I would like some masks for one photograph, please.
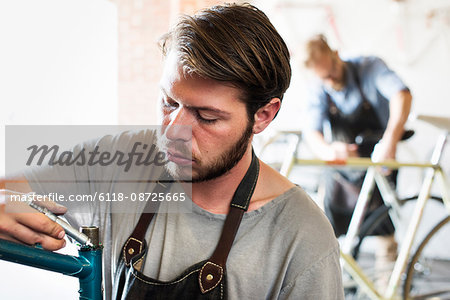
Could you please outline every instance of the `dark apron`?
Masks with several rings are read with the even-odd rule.
[[[113,293],[113,299],[223,299],[227,299],[226,278],[226,262],[244,213],[248,208],[250,199],[254,191],[259,173],[259,161],[252,152],[252,161],[250,166],[235,192],[231,203],[229,212],[226,218],[220,239],[212,256],[208,259],[191,266],[176,278],[170,281],[161,281],[146,276],[140,271],[147,252],[146,242],[144,237],[154,213],[142,213],[137,225],[123,247],[115,277],[116,284]],[[162,187],[158,184],[154,192],[168,191],[167,187]]]
[[[356,68],[352,64],[347,62],[348,66],[353,70],[355,80],[363,101],[352,114],[346,115],[341,112],[327,93],[328,111],[328,116],[330,124],[332,136],[332,141],[339,141],[347,143],[358,143],[358,153],[360,157],[370,157],[375,145],[381,138],[385,128],[382,125],[374,109],[370,103],[365,97],[362,91]],[[324,174],[325,194],[324,203],[325,212],[333,226],[336,236],[346,233],[364,178],[366,171],[343,169],[338,170],[326,171]],[[369,208],[366,218],[377,208],[384,205],[381,194],[376,186],[371,198]],[[394,228],[390,219],[385,222],[380,224],[372,234],[377,235],[386,235],[394,233]],[[388,178],[388,181],[395,186],[397,172],[393,172]],[[361,144],[358,140],[364,141]]]

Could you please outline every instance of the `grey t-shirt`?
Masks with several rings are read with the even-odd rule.
[[[245,213],[227,262],[227,293],[229,299],[343,299],[343,293],[339,260],[339,246],[328,221],[322,212],[300,187],[294,187],[257,210]],[[157,214],[147,230],[146,238],[149,248],[143,271],[145,275],[161,280],[172,280],[190,266],[211,256],[218,241],[226,216],[205,211],[186,198],[186,204],[191,212],[167,213]],[[134,180],[124,181],[120,179],[130,176],[134,178],[154,178],[162,171],[149,165],[131,169],[132,174],[123,172],[123,167],[115,166],[108,166],[109,170],[97,170],[95,166],[74,166],[70,168],[55,166],[28,170],[25,174],[35,192],[43,194],[54,192],[69,194],[115,193],[127,190],[135,193],[153,191],[154,184]],[[138,220],[143,207],[143,203],[133,203],[124,214],[114,206],[121,204],[116,202],[98,202],[84,203],[85,208],[81,211],[74,206],[82,204],[75,202],[61,203],[68,206],[67,219],[75,225],[98,225],[101,229],[101,235],[104,245],[104,280],[106,299],[110,299],[114,276],[122,246],[131,233]],[[124,132],[117,136],[106,136],[100,139],[76,146],[74,152],[99,146],[109,149],[129,149],[136,141],[154,143],[155,136],[153,131]],[[94,178],[99,175],[109,180],[84,180],[88,178]],[[162,203],[160,208],[164,210],[174,203]]]

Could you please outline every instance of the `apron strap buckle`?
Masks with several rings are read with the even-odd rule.
[[[222,281],[223,277],[224,271],[223,267],[219,265],[212,262],[208,261],[203,266],[200,271],[199,276],[199,283],[202,294],[204,294],[212,290]]]
[[[132,237],[130,237],[126,242],[123,248],[123,257],[127,266],[129,266],[132,258],[133,258],[141,253],[144,247],[144,246],[143,242],[139,240]]]

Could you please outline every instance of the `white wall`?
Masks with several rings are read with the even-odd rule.
[[[117,124],[117,15],[115,6],[107,0],[83,1],[65,0],[46,0],[40,1],[26,0],[0,1],[0,34],[1,38],[0,57],[0,80],[2,88],[0,90],[0,124]],[[3,173],[3,158],[0,162],[0,174]],[[2,144],[4,139],[0,136]]]
[[[4,171],[4,124],[34,124],[117,124],[117,12],[114,4],[106,0],[17,0],[0,2],[0,86],[0,176]],[[0,261],[0,299],[78,299],[78,280],[67,276]],[[76,253],[72,247],[64,252]]]

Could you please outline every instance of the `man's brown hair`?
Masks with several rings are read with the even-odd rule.
[[[328,45],[326,37],[322,34],[317,34],[309,39],[305,46],[305,56],[304,65],[307,67],[311,67],[314,63],[318,61],[320,57],[324,54],[328,54],[332,55],[333,51]]]
[[[249,118],[253,122],[254,113],[273,98],[282,99],[285,92],[289,86],[291,77],[290,54],[284,41],[264,13],[250,4],[227,4],[203,10],[193,16],[184,16],[174,28],[160,40],[164,56],[171,50],[176,50],[181,64],[185,73],[194,73],[200,76],[232,84],[243,91],[242,100],[246,104]]]

